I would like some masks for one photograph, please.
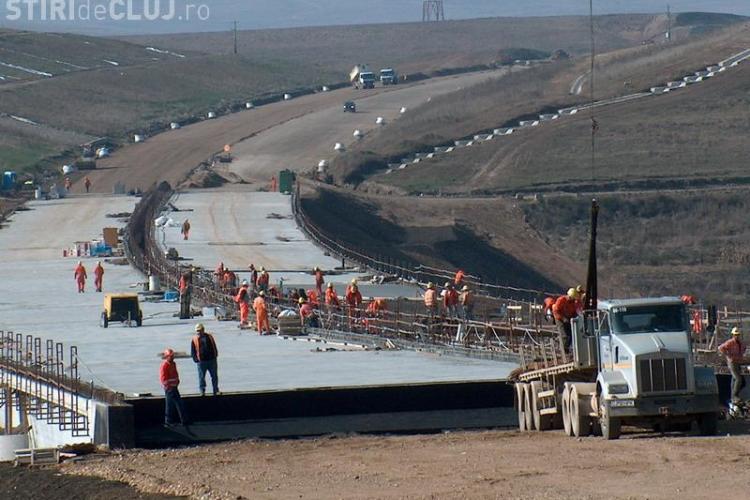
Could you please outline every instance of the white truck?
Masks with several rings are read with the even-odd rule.
[[[519,430],[539,431],[562,427],[567,435],[579,437],[595,433],[609,439],[619,439],[622,425],[628,425],[663,430],[687,430],[696,421],[700,434],[711,435],[716,433],[720,405],[716,375],[713,366],[700,366],[695,362],[689,321],[686,306],[679,297],[644,298],[598,301],[597,296],[596,263],[596,225],[598,206],[595,200],[592,205],[591,241],[585,310],[571,321],[572,352],[566,353],[557,346],[558,342],[542,343],[514,374]]]
[[[355,88],[370,89],[374,88],[376,79],[374,73],[370,71],[367,65],[363,64],[354,67],[350,72],[350,81]]]
[[[390,68],[385,68],[380,70],[380,81],[383,86],[394,85],[398,85],[398,76],[394,69]]]

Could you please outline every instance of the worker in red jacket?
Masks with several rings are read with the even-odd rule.
[[[249,285],[248,281],[244,280],[243,281],[234,299],[235,303],[237,303],[239,307],[240,322],[239,327],[242,328],[249,325],[249,308],[250,302]]]
[[[74,277],[77,283],[78,291],[80,293],[85,293],[85,284],[87,277],[87,273],[82,261],[78,261],[77,265],[74,271]]]
[[[565,352],[571,354],[571,343],[572,339],[571,320],[577,316],[580,308],[580,304],[579,300],[580,296],[579,292],[574,288],[570,288],[566,294],[559,297],[555,302],[552,308],[553,315],[558,329],[559,336]]]
[[[182,425],[188,425],[188,420],[186,411],[178,389],[180,381],[179,376],[174,358],[174,350],[167,348],[163,354],[163,361],[160,367],[160,382],[165,392],[165,426],[176,425],[175,416],[175,412],[179,416],[179,420]]]
[[[457,308],[459,300],[459,296],[452,283],[446,281],[443,297],[443,305],[446,312],[446,316],[450,318],[455,318],[456,316]]]
[[[267,292],[269,287],[270,279],[269,273],[265,269],[264,267],[260,267],[260,272],[257,278],[256,284],[256,288],[261,291]]]
[[[325,297],[325,301],[326,305],[330,308],[340,308],[340,302],[336,291],[333,284],[333,283],[328,282]]]
[[[94,268],[95,282],[95,286],[96,292],[102,292],[104,269],[101,262],[102,261],[98,261],[96,267]]]
[[[181,228],[181,232],[184,240],[188,240],[191,227],[190,223],[188,219],[186,219],[183,223]]]

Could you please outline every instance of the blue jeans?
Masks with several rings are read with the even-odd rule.
[[[210,374],[212,385],[214,395],[219,392],[218,382],[217,359],[212,359],[214,360],[200,361],[197,363],[199,386],[200,392],[204,394],[206,387],[206,371]]]
[[[179,416],[179,420],[184,426],[189,422],[183,401],[182,400],[178,389],[177,387],[165,390],[165,424],[171,424],[176,423],[175,416]]]

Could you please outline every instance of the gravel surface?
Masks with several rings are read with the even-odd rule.
[[[382,437],[334,437],[304,440],[264,441],[244,441],[189,448],[153,451],[130,451],[121,455],[64,465],[63,470],[70,474],[93,475],[126,482],[143,491],[185,495],[208,499],[265,498],[546,498],[744,498],[750,484],[747,469],[750,464],[750,426],[725,425],[721,427],[721,437],[709,438],[685,435],[627,434],[619,441],[605,441],[600,438],[567,439],[561,432],[519,434],[514,431],[461,432],[432,435]]]

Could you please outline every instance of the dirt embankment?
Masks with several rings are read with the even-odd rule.
[[[425,436],[319,438],[307,440],[275,441],[246,441],[174,450],[128,452],[120,456],[63,466],[66,473],[93,475],[125,481],[145,491],[183,494],[198,498],[227,499],[250,498],[354,498],[433,499],[437,498],[612,499],[670,499],[745,498],[749,484],[747,470],[750,460],[750,439],[745,426],[723,424],[720,431],[733,437],[702,438],[680,435],[630,434],[617,441],[605,441],[598,437],[570,439],[561,432],[527,433],[490,431],[449,433]]]
[[[349,192],[333,188],[321,188],[303,195],[302,205],[306,214],[329,236],[342,240],[345,246],[363,249],[365,254],[411,265],[419,263],[448,270],[462,268],[473,274],[481,276],[486,283],[499,283],[503,285],[554,291],[585,280],[582,264],[555,255],[557,251],[547,244],[526,224],[523,213],[510,200],[496,199],[465,199],[382,197]]]

